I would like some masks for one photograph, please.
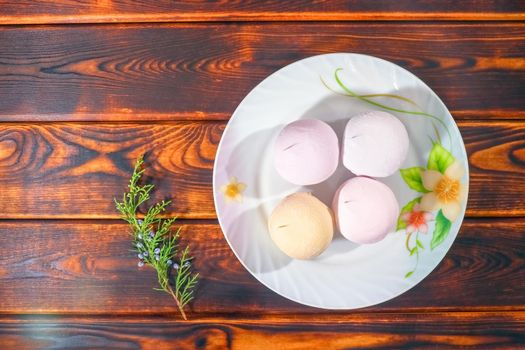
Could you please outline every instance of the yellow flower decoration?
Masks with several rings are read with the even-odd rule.
[[[455,160],[445,171],[444,175],[435,170],[429,170],[423,171],[421,175],[423,186],[431,192],[424,194],[421,200],[421,210],[425,211],[442,210],[443,214],[448,220],[453,221],[457,218],[461,210],[461,204],[465,196],[465,190],[460,181],[464,173],[464,169],[462,165],[459,161]]]
[[[243,201],[243,197],[242,194],[246,188],[246,184],[239,182],[236,177],[231,177],[229,183],[221,187],[221,191],[224,195],[227,203],[234,201],[239,203]]]

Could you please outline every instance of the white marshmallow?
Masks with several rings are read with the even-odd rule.
[[[386,177],[391,175],[399,169],[407,156],[409,145],[409,141],[408,134],[405,127],[401,121],[389,113],[380,111],[370,111],[352,117],[347,124],[345,129],[342,150],[342,157],[344,166],[357,175],[376,177]]]

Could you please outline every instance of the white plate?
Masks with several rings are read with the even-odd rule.
[[[213,176],[214,199],[219,222],[230,247],[247,270],[263,284],[280,295],[303,304],[326,309],[353,309],[377,304],[391,299],[403,293],[424,279],[441,261],[451,246],[458,232],[465,212],[468,187],[468,166],[465,148],[459,131],[450,113],[435,93],[417,77],[399,66],[378,58],[357,54],[337,53],[311,57],[291,64],[270,75],[249,93],[235,111],[225,130],[217,152]],[[380,94],[394,94],[415,102],[417,106],[397,98],[382,96],[368,99],[393,108],[430,114],[440,119],[392,111],[405,125],[410,137],[410,151],[402,168],[421,167],[426,168],[413,171],[412,187],[417,189],[421,184],[420,175],[430,178],[427,166],[445,172],[452,182],[456,179],[458,167],[465,170],[458,183],[465,195],[460,199],[452,195],[452,201],[460,206],[432,201],[441,193],[439,187],[425,196],[425,203],[432,202],[441,209],[431,211],[434,219],[428,221],[428,233],[411,233],[407,250],[406,241],[408,235],[405,229],[390,233],[383,241],[370,245],[353,244],[337,234],[329,248],[316,259],[306,261],[289,259],[271,241],[267,228],[267,219],[272,210],[283,197],[297,191],[309,191],[329,205],[336,188],[345,180],[353,175],[341,165],[334,175],[324,183],[315,186],[299,187],[288,183],[278,175],[273,165],[273,140],[284,125],[300,118],[315,118],[329,122],[340,138],[346,123],[352,115],[364,111],[382,109],[355,97],[344,96],[334,92],[344,92],[335,79],[334,72],[340,67],[339,75],[344,85],[359,95]],[[393,190],[402,208],[410,201],[424,194],[410,188],[401,173],[382,179]],[[414,251],[416,235],[424,248]],[[441,145],[436,145],[439,133]]]

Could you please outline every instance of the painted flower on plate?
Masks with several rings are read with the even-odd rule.
[[[226,202],[230,202],[234,201],[239,203],[243,201],[243,197],[242,194],[246,188],[246,184],[239,182],[238,181],[236,177],[231,177],[229,183],[221,187],[221,191],[224,195],[226,200]]]
[[[411,211],[402,214],[401,218],[406,224],[406,233],[410,234],[417,231],[423,233],[427,233],[428,229],[428,222],[434,218],[432,213],[421,210],[420,203],[415,204]]]
[[[442,210],[443,215],[450,221],[455,221],[461,211],[461,205],[464,200],[465,194],[465,190],[460,181],[464,173],[464,168],[460,162],[456,160],[449,166],[448,166],[443,174],[435,170],[426,170],[421,173],[421,177],[423,185],[430,192],[424,194],[421,200],[421,209],[425,211]]]

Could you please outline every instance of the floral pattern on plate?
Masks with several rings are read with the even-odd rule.
[[[397,224],[396,231],[405,229],[406,235],[405,246],[411,256],[416,255],[415,268],[405,274],[405,278],[410,277],[415,271],[419,262],[419,253],[426,248],[419,238],[419,233],[426,234],[431,221],[436,221],[430,243],[430,249],[432,250],[442,243],[449,234],[452,224],[457,218],[461,212],[462,204],[466,197],[465,187],[460,183],[465,171],[462,164],[447,149],[442,146],[440,135],[434,123],[433,124],[437,139],[435,142],[431,137],[432,147],[426,167],[416,166],[399,170],[402,178],[411,189],[422,194],[422,195],[408,202],[401,210]],[[358,99],[381,109],[430,119],[432,123],[436,122],[443,126],[450,139],[450,132],[440,117],[422,111],[415,102],[408,98],[399,95],[382,93],[359,95],[347,87],[342,81],[339,74],[343,69],[339,68],[334,71],[334,79],[343,92],[334,91],[321,77],[321,82],[330,90],[335,93]],[[394,108],[373,100],[378,97],[388,98],[402,101],[412,106],[408,109]]]
[[[428,225],[431,220],[435,220],[435,225],[430,244],[431,251],[442,243],[448,235],[453,221],[455,221],[460,213],[462,203],[465,199],[466,194],[465,189],[461,182],[464,172],[463,165],[454,158],[451,153],[438,142],[434,142],[426,167],[413,167],[400,170],[400,174],[408,186],[422,195],[407,203],[401,210],[396,230],[406,230],[406,248],[411,256],[416,255],[416,264],[413,270],[409,271],[404,277],[408,278],[413,274],[418,265],[420,250],[426,249],[419,239],[419,233],[427,234]]]

